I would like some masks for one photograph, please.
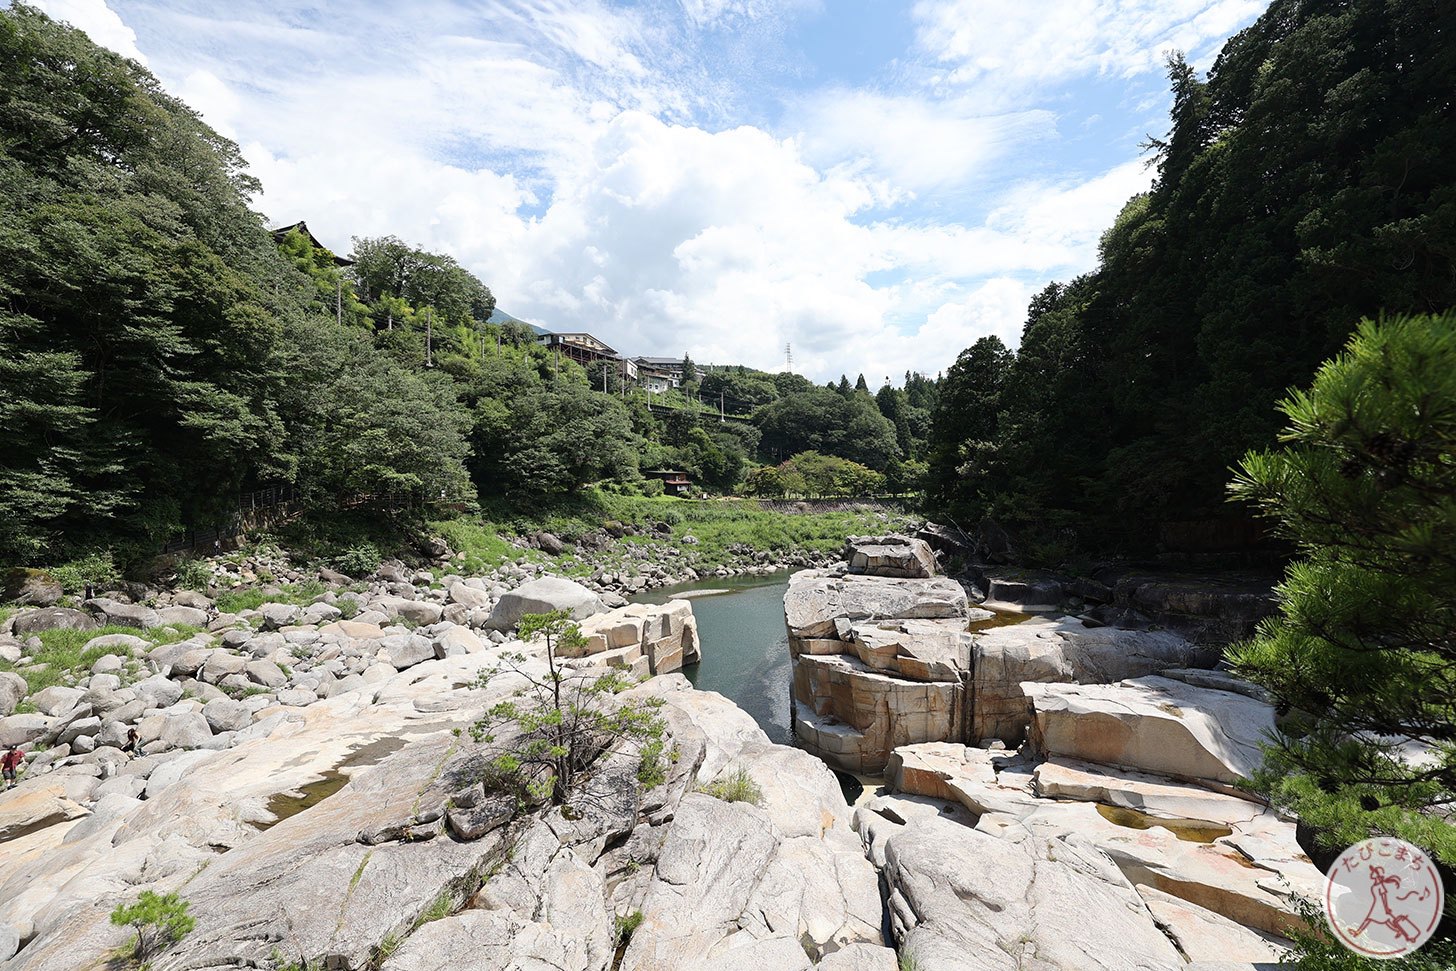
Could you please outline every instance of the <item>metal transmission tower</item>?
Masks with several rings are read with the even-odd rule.
[[[786,357],[786,370],[792,372],[792,350],[791,343],[786,343],[785,347]]]

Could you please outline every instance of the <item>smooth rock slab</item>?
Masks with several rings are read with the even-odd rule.
[[[891,924],[901,955],[910,957],[919,971],[1018,971],[1030,967],[1052,971],[1172,971],[1183,967],[1183,959],[1157,927],[1136,892],[1103,854],[1062,843],[1050,846],[1033,841],[1015,844],[939,818],[916,818],[886,840],[885,853]]]
[[[965,617],[969,609],[965,591],[957,582],[948,578],[902,579],[847,575],[821,570],[803,570],[791,576],[784,600],[786,622],[791,636],[799,638],[819,638],[836,636],[835,620],[923,619]]]
[[[30,783],[0,794],[0,842],[16,839],[27,834],[56,824],[87,815],[87,811],[67,796],[65,780],[49,778],[39,783]]]
[[[572,965],[567,963],[568,950],[573,932],[571,928],[556,928],[548,924],[524,920],[509,911],[467,910],[455,916],[427,924],[410,936],[394,955],[382,965],[382,971],[458,971],[467,966],[473,971],[556,971],[569,968],[573,971],[602,971],[606,964]]]
[[[358,842],[359,833],[413,818],[422,795],[457,744],[448,734],[418,741],[352,778],[343,789],[302,813],[283,821],[220,856],[187,885],[197,928],[152,965],[159,971],[197,968],[265,966],[274,949],[285,943],[289,953],[320,959],[329,967],[364,971],[381,941],[390,935],[402,940],[442,889],[462,897],[507,850],[497,833],[472,843],[437,837],[423,842],[384,841],[372,846]]]
[[[1024,684],[1023,688],[1034,705],[1033,747],[1041,752],[1184,779],[1236,786],[1262,764],[1260,744],[1275,727],[1272,707],[1243,695],[1197,687],[1166,678],[1146,677],[1108,685]]]
[[[970,739],[998,738],[1012,746],[1022,742],[1030,726],[1030,707],[1022,687],[1025,682],[1104,684],[1155,674],[1167,669],[1217,662],[1218,651],[1196,645],[1173,633],[1087,627],[1075,618],[1061,617],[1053,619],[1036,619],[972,634],[973,705]]]
[[[735,929],[762,872],[777,850],[778,839],[764,811],[744,803],[727,803],[706,795],[690,793],[683,799],[658,859],[656,874],[641,907],[645,919],[633,935],[621,966],[626,971],[687,971],[700,967],[711,948]]]
[[[1280,962],[1289,952],[1288,942],[1281,938],[1249,929],[1207,909],[1149,887],[1139,886],[1138,890],[1157,923],[1191,962],[1243,961],[1253,963]]]

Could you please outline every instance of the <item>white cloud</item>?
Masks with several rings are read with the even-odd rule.
[[[117,13],[109,8],[105,0],[35,0],[36,6],[55,20],[67,22],[88,34],[95,43],[144,64],[148,63],[137,46],[137,38],[135,32],[125,24]]]
[[[1065,266],[1089,267],[1095,262],[1096,244],[1132,195],[1149,190],[1154,172],[1141,160],[1132,160],[1090,180],[1066,184],[1023,184],[1012,191],[987,219],[986,226],[1024,241],[1033,241],[1065,248]]]
[[[1047,158],[1057,147],[1057,116],[1040,104],[988,110],[984,80],[967,74],[965,89],[935,95],[905,84],[873,90],[833,86],[787,94],[784,121],[742,122],[734,73],[717,71],[696,46],[716,35],[766,30],[785,8],[767,0],[681,0],[689,15],[666,20],[664,2],[612,8],[600,0],[485,0],[469,5],[433,0],[411,5],[409,30],[401,30],[394,7],[352,4],[347,14],[235,0],[220,19],[200,0],[126,8],[164,83],[240,145],[266,189],[257,203],[276,225],[304,218],[327,244],[343,250],[351,237],[390,234],[458,258],[491,286],[505,310],[551,327],[590,330],[621,350],[778,368],[791,341],[796,368],[818,380],[864,372],[872,384],[912,369],[934,374],[977,338],[992,333],[1015,345],[1030,296],[1050,278],[1069,276],[1092,266],[1097,238],[1149,176],[1139,162],[1017,167],[1021,160]],[[952,72],[975,60],[953,36],[938,52]],[[1060,42],[1008,35],[1004,43],[1054,52]],[[1192,17],[1176,21],[1197,35],[1214,29]],[[1105,70],[1096,52],[1080,55],[1088,70]],[[933,10],[921,3],[922,42]],[[1142,33],[1172,36],[1172,30],[1148,25]]]
[[[963,184],[984,178],[988,165],[1012,149],[1054,135],[1055,116],[1045,109],[984,115],[964,100],[937,100],[907,95],[893,96],[870,91],[834,89],[818,92],[802,104],[795,120],[807,156],[824,166],[842,165],[888,179],[894,186],[916,191]]]
[[[978,85],[982,96],[1022,94],[1040,84],[1093,74],[1127,76],[1160,69],[1167,50],[1197,51],[1263,11],[1265,0],[1044,0],[1035,4],[1021,0],[920,0],[914,7],[920,46],[948,70],[941,80],[953,86]]]

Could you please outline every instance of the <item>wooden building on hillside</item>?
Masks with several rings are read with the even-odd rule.
[[[694,366],[695,375],[685,376],[683,372],[683,358],[675,358],[640,356],[633,359],[641,373],[652,378],[651,383],[644,377],[643,383],[651,390],[659,393],[666,390],[679,388],[685,379],[690,377],[699,380],[705,376],[707,372],[702,367]]]
[[[292,232],[296,231],[306,237],[314,248],[323,252],[331,259],[336,266],[343,267],[356,265],[354,261],[339,256],[317,239],[311,232],[304,221],[301,220],[297,223],[271,230],[270,232],[276,242],[280,242]]]
[[[654,470],[642,472],[645,477],[663,481],[666,494],[680,496],[688,494],[692,488],[691,480],[685,472],[678,470]]]
[[[554,350],[560,355],[585,366],[596,361],[609,361],[617,364],[618,370],[625,380],[634,381],[638,380],[638,367],[634,361],[624,358],[604,342],[585,332],[552,333],[546,331],[538,339],[550,349]]]

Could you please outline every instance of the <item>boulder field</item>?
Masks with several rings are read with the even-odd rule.
[[[441,621],[445,608],[396,590],[365,598],[360,615],[345,621],[322,609],[274,603],[175,645],[111,642],[132,684],[110,686],[120,705],[95,707],[95,676],[30,702],[50,713],[22,714],[33,756],[18,788],[0,794],[0,930],[0,967],[22,969],[103,968],[132,933],[108,921],[112,909],[147,889],[181,894],[197,927],[150,963],[162,970],[316,967],[397,971],[457,967],[468,952],[471,967],[591,969],[810,968],[893,971],[896,953],[884,943],[878,875],[864,854],[841,788],[825,764],[804,751],[772,744],[751,718],[722,696],[695,690],[672,670],[699,655],[696,627],[687,601],[604,610],[555,579],[478,600],[465,587],[446,596],[470,612],[464,625]],[[575,812],[541,808],[526,812],[480,788],[487,751],[467,730],[486,710],[546,673],[543,644],[480,635],[506,615],[555,608],[579,610],[586,644],[566,661],[570,678],[615,670],[640,683],[615,699],[656,705],[665,723],[663,779],[640,782],[635,750],[609,751]],[[288,685],[262,690],[268,703],[186,697],[242,671],[258,657],[289,668]],[[150,726],[137,752],[102,742],[82,753],[61,740],[81,731],[117,736],[105,717],[127,704],[138,709],[132,724]],[[756,799],[731,802],[699,790],[746,777],[757,789]],[[423,626],[381,625],[374,615],[407,617],[419,612]],[[330,688],[319,694],[305,683],[326,674]],[[331,671],[330,660],[363,670]]]

